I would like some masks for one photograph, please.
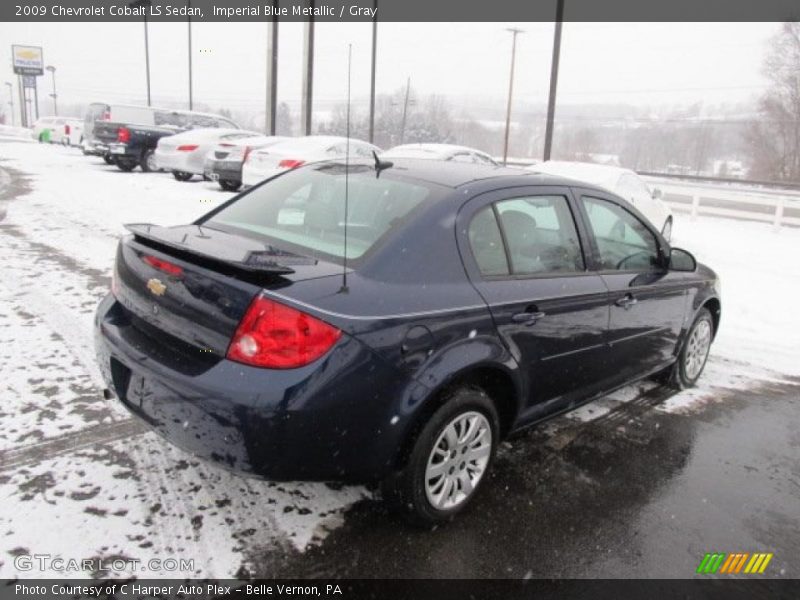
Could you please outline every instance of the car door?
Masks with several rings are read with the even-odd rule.
[[[608,359],[612,362],[620,380],[626,380],[664,365],[674,354],[683,323],[687,294],[686,286],[666,270],[666,258],[668,248],[650,225],[627,204],[611,195],[595,190],[575,190],[580,197],[580,210],[590,236],[593,268],[600,274],[609,291]]]
[[[520,416],[521,421],[531,420],[568,404],[582,395],[604,378],[604,346],[608,317],[607,289],[600,276],[587,270],[571,197],[568,188],[531,187],[505,190],[481,195],[464,206],[459,216],[459,244],[470,279],[489,307],[498,332],[519,365],[526,383],[528,404]]]

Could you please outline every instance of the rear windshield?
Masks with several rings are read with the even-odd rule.
[[[306,255],[339,262],[344,258],[345,190],[345,168],[343,164],[326,163],[289,172],[250,191],[206,220],[205,225],[263,240],[280,248]],[[393,229],[401,227],[411,214],[429,200],[432,190],[423,183],[395,179],[383,173],[378,178],[371,166],[351,165],[348,184],[347,260],[357,259],[365,254]]]

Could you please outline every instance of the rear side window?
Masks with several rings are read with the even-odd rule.
[[[583,257],[576,227],[567,200],[564,196],[535,196],[516,198],[500,201],[483,209],[474,216],[469,228],[469,238],[471,247],[482,274],[492,276],[513,274],[522,276],[539,274],[580,272],[584,270]],[[500,221],[495,216],[495,209]]]
[[[567,200],[564,196],[534,196],[506,200],[497,203],[497,209],[508,248],[513,273],[525,275],[533,274],[584,271],[584,265],[577,230]]]
[[[326,259],[341,260],[344,256],[345,190],[345,169],[343,164],[325,164],[317,166],[291,171],[245,194],[206,221],[205,225],[233,231],[239,234],[263,240],[280,248]],[[347,242],[347,259],[357,259],[379,243],[382,238],[391,231],[403,226],[412,213],[427,201],[431,191],[425,184],[393,179],[385,173],[377,179],[373,167],[351,165],[348,183]]]
[[[468,235],[471,248],[481,273],[486,276],[500,276],[509,274],[509,268],[501,233],[492,206],[486,206],[473,217],[469,227]]]

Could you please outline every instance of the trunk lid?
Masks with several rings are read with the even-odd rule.
[[[169,228],[140,224],[126,226],[133,235],[124,237],[119,245],[115,269],[116,282],[115,297],[132,317],[131,321],[151,337],[175,338],[196,348],[198,352],[224,356],[234,332],[253,298],[263,289],[286,289],[299,281],[334,274],[340,266],[285,252],[251,239],[196,225]]]

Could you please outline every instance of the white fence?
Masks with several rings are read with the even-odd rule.
[[[693,219],[700,215],[724,216],[730,218],[771,222],[776,229],[785,226],[800,227],[800,193],[784,190],[774,190],[721,183],[698,183],[651,177],[646,177],[648,185],[662,189],[664,199],[672,209],[690,213]]]

